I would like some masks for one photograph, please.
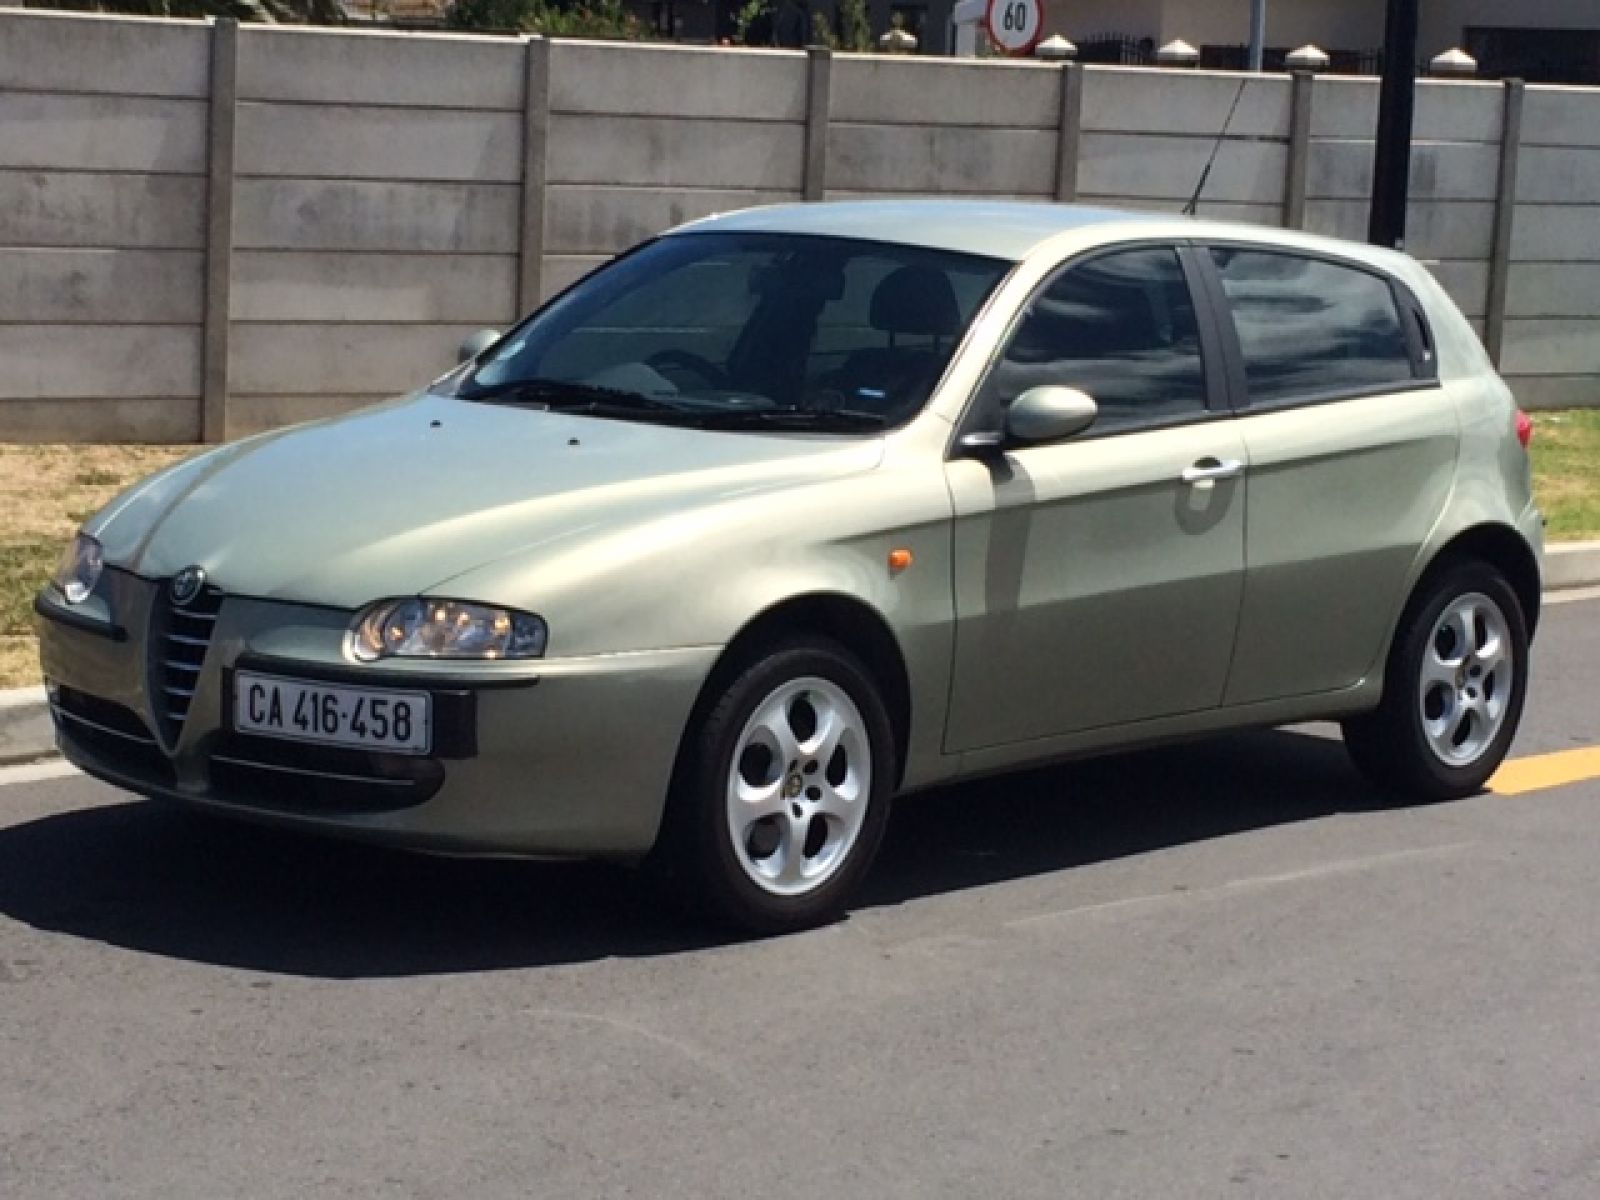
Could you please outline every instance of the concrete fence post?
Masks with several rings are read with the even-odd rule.
[[[200,432],[202,441],[209,443],[224,441],[229,435],[229,382],[231,334],[231,264],[233,244],[238,45],[239,27],[236,18],[220,18],[212,22],[210,51],[206,213],[205,278],[202,343],[202,389]]]
[[[550,65],[553,45],[549,39],[536,35],[526,42],[523,138],[523,169],[520,202],[518,285],[518,318],[541,304],[546,235],[547,150],[550,116]]]
[[[833,64],[832,50],[824,45],[807,47],[808,61],[808,82],[802,190],[802,199],[807,202],[820,202],[826,198],[828,129],[831,111],[831,79]]]
[[[1059,110],[1055,198],[1057,202],[1066,203],[1075,201],[1078,196],[1079,166],[1081,142],[1084,78],[1084,67],[1075,63],[1067,63],[1061,69],[1061,97]]]
[[[1518,191],[1519,161],[1526,85],[1520,79],[1505,81],[1505,88],[1499,169],[1489,270],[1488,294],[1486,299],[1485,346],[1497,368],[1501,362],[1504,344],[1511,251]]]
[[[1307,186],[1310,156],[1310,140],[1315,92],[1315,76],[1311,71],[1294,71],[1292,78],[1291,107],[1284,208],[1284,227],[1290,229],[1304,229],[1306,225]]]

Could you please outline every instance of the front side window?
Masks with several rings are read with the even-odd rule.
[[[725,429],[791,428],[827,432],[865,432],[900,424],[922,409],[968,324],[1011,263],[957,253],[847,239],[777,234],[704,233],[666,237],[600,270],[516,330],[478,366],[443,385],[462,398],[555,407],[613,418],[650,420]]]
[[[1188,284],[1175,248],[1151,247],[1107,253],[1065,270],[1035,296],[991,376],[984,401],[998,414],[1026,389],[1047,384],[1081,390],[1095,400],[1100,412],[1093,429],[1099,432],[1197,417],[1206,411],[1206,381],[1198,323]]]
[[[1250,404],[1257,407],[1282,405],[1412,383],[1415,376],[1413,359],[1392,288],[1384,278],[1362,269],[1293,254],[1217,247],[1211,250],[1232,315],[1243,355]]]

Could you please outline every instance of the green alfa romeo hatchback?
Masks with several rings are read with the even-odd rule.
[[[1521,713],[1540,594],[1541,519],[1531,500],[1526,423],[1467,323],[1423,267],[1398,253],[1274,230],[1060,206],[929,201],[774,207],[707,219],[647,242],[586,278],[507,333],[473,342],[459,367],[418,393],[373,409],[216,448],[138,484],[88,521],[38,600],[44,671],[63,753],[87,772],[136,793],[251,819],[437,851],[609,859],[650,864],[725,919],[765,932],[834,918],[872,865],[893,796],[972,776],[1227,729],[1333,718],[1361,770],[1396,796],[1446,799],[1479,790],[1506,753]]]

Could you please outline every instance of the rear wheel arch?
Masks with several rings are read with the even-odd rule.
[[[1455,535],[1438,550],[1412,589],[1413,599],[1437,574],[1465,560],[1482,562],[1494,568],[1504,576],[1516,594],[1530,639],[1535,633],[1541,605],[1541,580],[1538,562],[1527,542],[1515,529],[1503,524],[1489,523],[1471,527]]]

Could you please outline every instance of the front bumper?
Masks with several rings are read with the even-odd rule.
[[[163,584],[108,569],[99,588],[104,604],[89,618],[42,595],[38,603],[41,659],[62,752],[84,771],[128,790],[266,822],[443,852],[637,859],[655,840],[681,735],[718,650],[711,647],[517,663],[383,662],[362,667],[345,659],[342,648],[349,612],[233,596],[222,596],[184,718],[175,722],[163,709],[159,629],[164,601]],[[434,709],[435,741],[429,757],[317,746],[233,732],[229,699],[236,668],[295,678],[429,691]]]

